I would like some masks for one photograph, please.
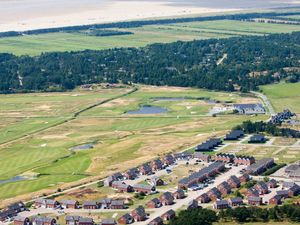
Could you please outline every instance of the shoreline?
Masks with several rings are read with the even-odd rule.
[[[269,10],[273,5],[267,7],[263,5],[257,5],[257,7],[243,7],[239,6],[233,7],[229,7],[225,5],[217,5],[214,7],[207,7],[207,3],[203,6],[197,5],[171,4],[170,0],[148,1],[138,1],[122,0],[106,2],[107,0],[100,1],[89,0],[92,4],[86,4],[87,6],[75,1],[73,8],[68,8],[69,1],[57,3],[55,0],[49,1],[52,5],[49,5],[49,12],[45,9],[47,0],[39,4],[34,0],[20,0],[32,4],[24,6],[22,2],[16,1],[11,2],[4,0],[0,0],[0,32],[33,30],[37,29],[54,28],[67,26],[86,25],[137,20],[154,19],[172,17],[181,17],[194,15],[200,16],[210,14],[219,14],[233,12],[242,12],[252,10]],[[300,1],[296,1],[292,4],[289,0],[290,4],[283,3],[283,6],[300,6]],[[80,4],[81,8],[75,8],[76,4]],[[57,6],[65,6],[59,8]],[[221,2],[221,0],[216,0]]]

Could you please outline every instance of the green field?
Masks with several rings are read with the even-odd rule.
[[[282,83],[263,86],[261,86],[263,93],[267,95],[276,111],[282,111],[282,110],[287,108],[298,114],[300,113],[300,82],[296,83],[288,83],[280,82]]]
[[[242,35],[260,35],[283,32],[287,33],[295,31],[300,31],[300,26],[295,25],[273,24],[257,23],[236,21],[224,20],[214,21],[170,24],[166,25],[150,25],[136,28],[124,29],[120,29],[126,31],[130,31],[134,33],[133,35],[126,35],[102,37],[90,36],[80,33],[54,33],[35,35],[29,35],[20,37],[0,38],[0,52],[7,52],[19,55],[27,54],[30,55],[37,55],[42,52],[59,51],[78,51],[88,49],[96,49],[94,50],[108,49],[118,47],[139,47],[154,43],[167,43],[179,40],[185,41],[215,38],[225,38]]]
[[[0,112],[4,115],[1,121],[1,131],[0,141],[4,142],[11,139],[16,139],[12,142],[0,146],[0,180],[7,180],[19,175],[38,176],[34,179],[8,183],[0,185],[0,199],[13,198],[17,199],[19,195],[26,194],[30,197],[37,191],[49,188],[68,187],[71,183],[83,179],[87,181],[95,177],[104,177],[115,171],[122,171],[168,152],[177,151],[191,147],[204,140],[211,135],[220,135],[246,119],[258,120],[265,119],[265,117],[251,117],[231,115],[213,117],[206,114],[211,106],[203,100],[197,100],[197,98],[209,98],[222,101],[242,102],[247,101],[259,101],[249,97],[242,97],[237,94],[218,92],[187,88],[159,87],[153,87],[141,86],[138,91],[127,96],[118,98],[96,107],[67,122],[54,126],[58,119],[64,119],[69,117],[75,112],[99,101],[124,94],[130,88],[111,89],[92,91],[83,91],[77,90],[67,93],[44,93],[12,95],[2,95],[0,99]],[[148,104],[160,106],[168,109],[167,113],[159,115],[125,115],[124,112],[137,108],[140,104]],[[79,151],[70,151],[71,147],[91,142],[95,147],[89,150]],[[158,97],[185,97],[185,100],[167,101],[154,100]],[[41,101],[46,106],[39,110],[35,110]],[[39,129],[44,128],[45,124],[51,128],[45,130],[32,132]],[[20,108],[16,107],[20,102]],[[20,135],[25,137],[19,139]],[[24,117],[21,116],[24,110]]]

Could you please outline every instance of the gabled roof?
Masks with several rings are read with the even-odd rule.
[[[244,200],[240,197],[234,197],[236,198],[232,198],[229,200],[233,203],[242,203],[243,201]]]
[[[93,219],[92,218],[88,218],[80,217],[79,219],[79,223],[93,223]]]
[[[80,217],[81,216],[75,216],[77,215],[71,216],[73,215],[67,215],[65,218],[66,221],[79,221]]]
[[[261,202],[262,198],[261,197],[253,196],[249,196],[248,199],[249,201],[260,202]]]

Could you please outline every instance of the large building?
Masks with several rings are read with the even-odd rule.
[[[257,175],[262,173],[273,166],[274,164],[274,159],[272,158],[264,158],[262,159],[257,161],[246,168],[246,172],[253,175]]]
[[[293,178],[300,179],[300,161],[297,162],[286,167],[285,170],[286,175],[290,178]]]
[[[255,104],[234,104],[233,106],[234,110],[238,112],[240,114],[250,115],[257,114],[265,114],[266,112],[262,104],[258,104],[259,103]]]

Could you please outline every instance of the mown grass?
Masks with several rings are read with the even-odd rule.
[[[18,55],[22,55],[26,54],[31,55],[37,55],[43,52],[60,51],[79,51],[89,49],[98,50],[122,47],[140,47],[155,43],[168,43],[180,40],[185,41],[218,38],[226,38],[234,36],[247,35],[261,35],[273,33],[286,33],[296,31],[300,31],[300,27],[296,25],[275,24],[255,23],[238,21],[224,20],[212,21],[185,23],[162,25],[150,25],[136,28],[122,29],[121,30],[134,32],[134,35],[126,35],[102,37],[90,36],[80,33],[53,33],[37,35],[30,35],[19,37],[0,38],[0,52],[6,52]]]
[[[276,111],[278,112],[288,108],[289,109],[296,113],[300,113],[300,82],[296,83],[287,83],[281,82],[281,83],[269,85],[261,86],[260,88],[262,89],[263,93],[267,95]]]

